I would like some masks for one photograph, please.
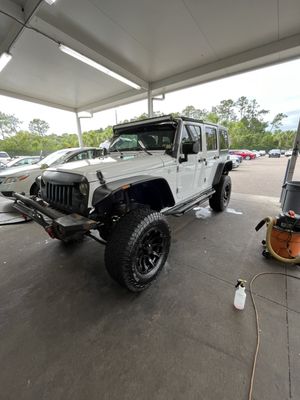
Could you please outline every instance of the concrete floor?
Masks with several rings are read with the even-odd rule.
[[[242,313],[233,308],[234,285],[238,277],[249,280],[253,275],[262,271],[287,272],[300,276],[300,268],[283,265],[261,257],[261,242],[266,230],[256,233],[254,227],[259,220],[268,215],[276,215],[279,211],[277,198],[234,193],[228,212],[218,214],[210,213],[208,208],[196,210],[181,218],[170,218],[173,235],[171,252],[165,269],[150,289],[138,295],[132,294],[121,288],[111,280],[105,271],[102,246],[87,237],[82,244],[65,246],[47,236],[40,227],[33,223],[5,226],[0,226],[0,365],[0,398],[7,400],[32,400],[135,399],[142,400],[165,399],[246,400],[256,339],[254,314],[249,294],[245,309]],[[261,320],[261,350],[259,354],[253,399],[275,400],[300,399],[300,313],[299,282],[285,276],[267,276],[255,282],[256,299]]]

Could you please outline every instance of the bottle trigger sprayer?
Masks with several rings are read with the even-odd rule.
[[[245,306],[246,297],[245,286],[246,281],[238,278],[237,283],[235,286],[236,288],[234,299],[234,307],[239,310],[243,310]]]

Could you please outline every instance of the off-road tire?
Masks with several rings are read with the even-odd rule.
[[[220,212],[220,211],[224,211],[228,205],[230,200],[231,190],[231,180],[230,176],[226,175],[222,175],[219,183],[217,184],[215,188],[216,192],[214,194],[209,200],[210,207],[215,211]]]
[[[138,208],[131,211],[120,219],[109,236],[105,251],[105,260],[106,268],[110,276],[121,285],[133,292],[139,292],[149,287],[152,282],[160,273],[167,259],[170,246],[170,230],[166,219],[161,213],[145,208]]]

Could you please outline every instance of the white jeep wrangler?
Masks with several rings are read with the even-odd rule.
[[[207,200],[214,211],[223,211],[229,203],[231,188],[231,180],[227,173],[232,169],[232,163],[228,158],[228,135],[225,128],[214,124],[184,117],[176,118],[165,116],[114,126],[114,133],[108,153],[99,159],[79,161],[47,169],[40,179],[40,198],[15,193],[15,208],[44,227],[50,236],[65,241],[73,240],[87,235],[106,245],[105,254],[105,262],[108,273],[115,280],[132,291],[141,291],[148,287],[161,271],[167,259],[170,246],[170,230],[165,215],[181,215]],[[99,232],[100,239],[92,234],[95,230]]]

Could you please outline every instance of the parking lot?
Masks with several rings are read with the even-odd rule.
[[[284,179],[284,175],[289,158],[283,156],[280,158],[269,158],[266,156],[253,160],[249,161],[243,161],[240,167],[234,170],[231,175],[233,182],[233,189],[235,193],[251,194],[275,197],[279,197]],[[300,167],[296,166],[295,172],[293,180],[300,180]]]
[[[266,215],[277,215],[280,209],[278,202],[287,159],[269,159],[265,157],[244,163],[231,173],[234,193],[228,210],[219,214],[211,212],[206,204],[180,218],[169,218],[172,229],[172,246],[167,265],[157,281],[146,291],[140,294],[132,294],[121,288],[109,278],[104,268],[103,247],[87,237],[82,244],[65,246],[58,241],[50,239],[34,222],[0,227],[1,238],[0,287],[0,354],[1,372],[0,376],[1,398],[6,400],[25,399],[31,400],[82,399],[196,399],[215,400],[248,399],[247,395],[256,341],[255,320],[249,292],[245,310],[240,312],[233,308],[234,286],[238,277],[250,281],[255,274],[265,271],[289,273],[300,276],[299,267],[290,267],[261,257],[261,243],[265,233],[264,229],[256,233],[253,227]],[[271,276],[256,281],[255,290],[261,322],[261,345],[254,388],[253,399],[276,400],[300,398],[299,370],[300,366],[300,315],[299,282],[283,276]],[[294,178],[300,179],[299,167]]]

